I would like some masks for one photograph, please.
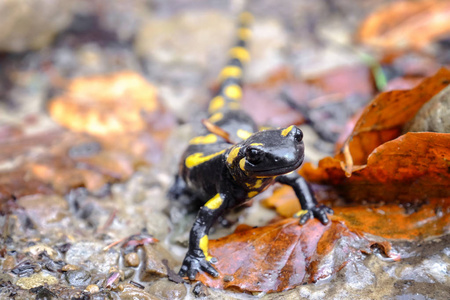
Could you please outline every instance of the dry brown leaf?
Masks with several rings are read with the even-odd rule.
[[[364,201],[378,202],[382,201],[395,202],[407,202],[416,201],[423,202],[432,197],[450,197],[450,171],[450,134],[442,133],[421,132],[415,133],[410,132],[384,144],[376,148],[369,156],[366,165],[358,170],[354,170],[351,177],[347,178],[341,166],[341,160],[329,157],[322,159],[317,168],[308,162],[301,168],[300,173],[308,180],[314,182],[334,185],[345,195],[346,199],[359,202]]]
[[[399,136],[402,132],[402,128],[405,123],[412,119],[420,108],[435,95],[439,93],[445,87],[450,84],[450,71],[443,68],[435,75],[426,79],[418,86],[410,90],[393,91],[382,93],[371,102],[366,108],[358,120],[352,133],[347,140],[351,156],[355,165],[363,165],[367,163],[367,159],[370,153],[377,147],[382,144]],[[339,153],[336,157],[340,160],[346,162],[343,153]]]

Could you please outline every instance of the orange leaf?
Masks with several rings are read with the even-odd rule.
[[[310,164],[306,164],[299,172],[308,180],[315,182],[335,185],[349,199],[355,201],[369,201],[378,202],[382,201],[409,202],[418,200],[422,202],[431,197],[450,197],[450,174],[449,170],[450,164],[450,134],[425,132],[414,133],[410,132],[394,140],[385,143],[377,148],[369,155],[366,166],[359,170],[354,171],[351,177],[347,178],[340,165],[340,160],[329,157],[322,159],[316,169]]]
[[[345,207],[335,208],[335,215],[331,218],[344,222],[347,226],[353,230],[357,230],[390,239],[416,240],[445,234],[449,232],[448,224],[450,224],[450,203],[449,199],[435,199],[432,204],[427,204],[422,206],[412,213],[406,213],[404,208],[397,205],[386,205],[378,207],[365,207],[361,206],[355,207]]]
[[[389,255],[394,256],[390,253],[390,244],[386,242],[376,242],[350,230],[340,222],[334,221],[325,226],[316,220],[311,220],[303,226],[298,225],[298,219],[288,219],[263,227],[240,231],[220,239],[210,241],[210,254],[218,259],[218,263],[214,264],[221,276],[214,278],[201,272],[197,279],[206,285],[214,288],[231,289],[246,292],[274,292],[293,288],[304,283],[311,283],[330,276],[340,270],[350,261],[357,257],[355,253],[360,252],[371,253],[370,245],[377,244]]]
[[[377,147],[382,144],[399,136],[405,123],[412,119],[420,108],[435,95],[448,85],[450,84],[450,71],[443,68],[434,76],[426,79],[419,85],[415,88],[408,90],[394,91],[382,93],[369,104],[364,111],[355,126],[353,132],[348,139],[349,150],[355,165],[362,165],[366,164],[368,155]],[[341,153],[335,157],[344,161],[344,155]]]
[[[439,37],[450,32],[450,2],[445,0],[424,0],[420,1],[398,1],[385,6],[367,18],[360,28],[358,35],[360,41],[373,47],[377,47],[389,50],[397,50],[414,48],[418,49],[422,48]]]
[[[156,91],[154,87],[147,82],[144,78],[137,74],[132,72],[123,72],[105,76],[101,76],[86,78],[78,78],[71,81],[68,86],[66,93],[59,97],[52,99],[49,105],[49,110],[52,117],[60,124],[74,131],[85,132],[96,135],[105,135],[121,133],[134,132],[145,129],[146,126],[145,113],[151,113],[161,108],[156,98]]]
[[[431,200],[426,204],[414,207],[409,205],[404,208],[396,204],[374,206],[338,207],[333,207],[335,214],[330,218],[333,220],[343,222],[350,230],[360,232],[368,233],[388,239],[394,239],[415,240],[435,236],[443,235],[449,232],[448,224],[450,223],[450,198],[436,198]],[[278,214],[284,217],[290,217],[299,210],[298,200],[295,195],[292,189],[288,187],[282,187],[275,192],[270,198],[263,200],[262,204],[270,208],[275,208]]]

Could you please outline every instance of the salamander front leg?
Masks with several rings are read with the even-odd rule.
[[[200,209],[190,233],[189,244],[189,248],[179,272],[179,276],[188,276],[190,280],[195,280],[196,275],[200,270],[205,271],[216,278],[219,274],[211,264],[215,259],[208,254],[208,240],[209,242],[208,234],[211,227],[214,222],[225,210],[226,204],[223,198],[220,194],[217,194],[212,198],[202,207]]]
[[[300,218],[300,224],[304,224],[307,221],[312,218],[317,218],[323,224],[327,224],[329,221],[327,214],[333,214],[333,210],[325,205],[319,205],[315,198],[310,186],[305,180],[305,179],[295,172],[291,172],[291,173],[277,177],[275,181],[291,186],[294,190],[296,195],[299,200],[302,210],[295,214],[295,216]]]

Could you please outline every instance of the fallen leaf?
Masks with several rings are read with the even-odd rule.
[[[333,221],[324,226],[317,220],[311,220],[301,227],[298,223],[298,219],[287,219],[262,227],[243,230],[217,240],[210,240],[209,254],[217,258],[219,262],[214,265],[220,274],[216,279],[204,273],[200,273],[196,278],[204,284],[212,288],[229,289],[244,292],[263,292],[267,293],[291,289],[301,284],[315,282],[320,279],[325,279],[339,271],[349,262],[361,257],[361,252],[372,253],[371,246],[376,244],[382,248],[388,256],[395,257],[391,251],[389,242],[367,238],[356,232],[351,232],[342,222]]]
[[[450,197],[450,171],[450,134],[426,132],[420,132],[414,133],[410,132],[395,139],[387,142],[376,148],[368,157],[367,164],[352,173],[351,177],[347,177],[342,167],[342,161],[336,158],[326,157],[320,161],[317,168],[306,162],[299,172],[309,181],[324,184],[331,184],[343,194],[347,200],[359,202],[365,201],[378,202],[382,201],[393,202],[424,202],[431,197]]]
[[[350,230],[372,234],[387,239],[417,240],[445,234],[450,231],[450,203],[449,198],[434,198],[429,200],[427,204],[414,206],[409,204],[404,207],[397,204],[377,205],[343,206],[337,206],[333,207],[334,215],[330,216],[331,220],[339,221],[346,225]],[[300,208],[299,202],[293,191],[290,187],[281,187],[275,191],[272,196],[262,201],[263,205],[269,208],[274,208],[280,216],[288,218],[293,216]]]
[[[12,131],[9,127],[0,128],[0,161],[5,171],[0,173],[0,199],[4,200],[2,211],[10,211],[5,204],[7,200],[24,196],[45,193],[65,193],[75,187],[85,187],[91,191],[99,190],[105,184],[128,179],[138,166],[155,162],[160,159],[163,143],[174,124],[174,118],[162,109],[157,100],[155,88],[139,75],[131,72],[122,72],[106,76],[73,79],[67,86],[65,94],[51,100],[49,107],[50,113],[56,121],[74,131],[81,131],[92,135],[77,134],[54,128],[49,131],[33,135]]]
[[[106,76],[100,76],[84,78],[77,78],[70,81],[64,94],[51,100],[48,107],[50,114],[55,121],[64,126],[78,132],[84,132],[95,135],[105,135],[140,131],[146,128],[146,122],[145,115],[160,110],[161,108],[156,98],[156,89],[151,85],[141,76],[136,73],[130,72],[122,72]]]
[[[371,46],[388,50],[411,49],[421,49],[438,38],[450,32],[450,2],[445,0],[422,0],[420,1],[397,1],[386,5],[371,15],[361,25],[357,37],[360,42]]]
[[[358,120],[352,133],[348,138],[346,142],[355,165],[362,165],[366,164],[368,156],[377,147],[382,144],[399,136],[402,132],[402,128],[405,123],[412,119],[420,108],[435,95],[448,85],[450,84],[450,71],[443,68],[435,75],[426,79],[418,86],[410,90],[393,91],[382,93],[369,104],[367,106]],[[343,150],[335,156],[342,161],[346,161],[344,160]]]
[[[415,240],[424,239],[449,233],[450,215],[450,203],[449,199],[433,199],[430,204],[426,204],[415,209],[412,213],[408,213],[405,208],[397,205],[385,205],[377,207],[366,207],[364,206],[335,208],[335,215],[332,219],[341,221],[352,230],[357,230],[390,239]]]

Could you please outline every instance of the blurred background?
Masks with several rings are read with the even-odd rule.
[[[236,15],[244,6],[255,15],[254,33],[251,45],[252,60],[247,69],[245,80],[248,84],[257,83],[267,86],[267,80],[290,79],[298,82],[293,86],[263,91],[248,90],[246,94],[246,107],[252,107],[259,123],[279,126],[293,122],[300,123],[303,117],[290,114],[282,117],[286,122],[257,108],[265,105],[254,105],[256,97],[264,104],[283,106],[279,101],[295,107],[311,122],[326,118],[332,112],[320,110],[323,102],[334,102],[344,114],[336,117],[345,119],[357,112],[376,92],[388,88],[387,82],[399,77],[392,87],[410,87],[415,80],[434,73],[441,66],[449,63],[449,5],[444,1],[353,1],[349,0],[327,1],[247,1],[179,1],[121,0],[115,1],[93,0],[64,1],[34,0],[23,1],[5,0],[0,3],[1,26],[0,31],[0,96],[1,123],[8,124],[21,123],[25,119],[33,119],[33,130],[38,130],[38,121],[47,122],[41,113],[47,101],[60,92],[71,78],[107,74],[124,70],[138,72],[157,87],[159,100],[182,122],[190,120],[193,112],[202,111],[211,95],[208,89],[214,82],[220,68],[226,60],[227,49],[232,45]],[[335,140],[343,128],[335,124],[326,125],[330,127],[316,129],[329,140]],[[283,88],[291,97],[276,100]],[[307,116],[312,106],[319,110]]]

